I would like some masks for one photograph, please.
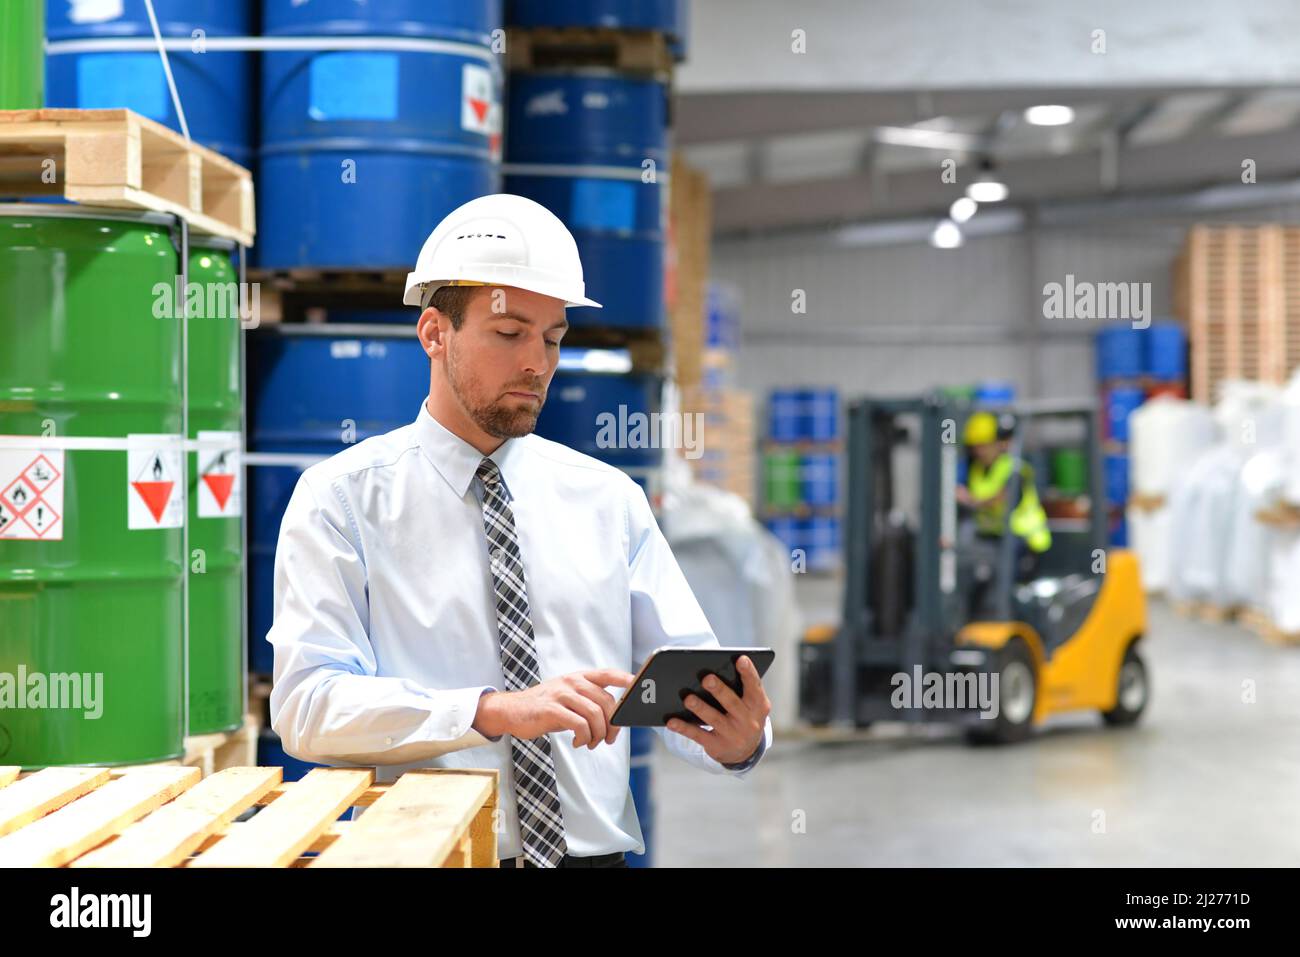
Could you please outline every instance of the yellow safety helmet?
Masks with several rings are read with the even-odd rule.
[[[966,446],[983,445],[995,442],[998,438],[998,423],[996,418],[992,413],[985,411],[980,411],[972,414],[966,421],[963,433],[963,441]]]

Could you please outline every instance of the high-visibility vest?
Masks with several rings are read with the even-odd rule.
[[[1004,527],[1006,502],[1003,498],[993,498],[1007,486],[1013,473],[1014,462],[1010,454],[1004,452],[988,467],[975,460],[970,464],[967,488],[976,500],[991,499],[975,509],[976,530],[986,535],[1002,535]],[[1040,553],[1045,551],[1052,545],[1047,516],[1037,496],[1032,468],[1028,463],[1020,462],[1020,499],[1011,513],[1010,528],[1012,533],[1024,539],[1032,551]]]

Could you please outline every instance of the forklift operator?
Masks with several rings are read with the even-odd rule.
[[[986,541],[999,542],[1006,524],[1007,493],[1016,463],[1009,450],[1010,439],[1015,429],[1015,419],[1008,414],[998,418],[989,412],[979,411],[970,416],[965,425],[963,440],[970,454],[967,484],[956,489],[958,503],[973,510],[976,537]],[[1019,497],[1010,515],[1010,530],[1020,541],[1017,564],[1022,575],[1031,572],[1035,557],[1050,548],[1051,540],[1047,517],[1037,495],[1032,467],[1022,460],[1018,463],[1020,476]]]

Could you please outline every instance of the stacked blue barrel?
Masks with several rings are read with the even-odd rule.
[[[658,413],[663,383],[659,367],[621,358],[645,356],[639,345],[661,343],[665,332],[664,265],[669,154],[668,107],[673,56],[682,54],[683,0],[581,0],[560,4],[538,0],[513,0],[507,4],[509,73],[506,99],[505,191],[534,199],[561,217],[575,237],[583,264],[587,295],[604,307],[569,309],[570,340],[580,347],[563,357],[536,428],[538,433],[623,468],[647,488],[653,505],[664,449],[632,440],[646,433],[635,425]],[[632,729],[632,786],[647,853],[629,856],[633,866],[649,866],[652,860],[649,731]]]
[[[834,570],[840,563],[840,495],[839,480],[841,468],[840,404],[837,390],[825,388],[774,389],[769,396],[768,437],[764,450],[763,469],[764,514],[767,526],[791,551],[796,562],[802,556],[807,571],[822,572]]]
[[[255,276],[279,304],[282,322],[262,326],[248,335],[250,459],[250,667],[259,674],[273,670],[273,650],[265,639],[273,618],[274,558],[282,515],[302,468],[351,444],[412,422],[428,389],[428,359],[415,336],[415,311],[400,306],[404,278],[430,231],[448,212],[478,196],[500,191],[501,92],[504,73],[494,50],[503,37],[501,0],[390,0],[378,5],[349,0],[264,0],[261,26],[266,45],[260,80],[261,137],[256,160],[259,229]],[[259,749],[280,764],[283,753],[273,734],[264,734]]]
[[[1187,338],[1183,326],[1174,322],[1155,322],[1141,328],[1128,322],[1106,325],[1098,333],[1096,343],[1096,371],[1100,392],[1105,486],[1111,542],[1117,545],[1127,545],[1125,509],[1129,499],[1129,416],[1147,400],[1157,395],[1187,396]]]
[[[127,108],[175,129],[180,128],[144,0],[93,3],[82,0],[47,0],[47,106],[65,108]],[[167,54],[192,139],[248,167],[254,155],[253,56],[249,52],[209,50],[209,41],[247,36],[253,29],[253,0],[154,0],[161,36],[175,43]]]

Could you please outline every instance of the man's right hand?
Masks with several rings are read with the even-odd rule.
[[[574,732],[573,746],[593,749],[602,742],[612,745],[621,729],[609,722],[617,703],[615,698],[605,690],[605,686],[630,687],[636,677],[631,673],[616,669],[597,669],[570,673],[516,692],[489,692],[481,696],[473,727],[485,736],[494,737],[505,734],[524,739],[536,738],[548,733],[569,730]]]

